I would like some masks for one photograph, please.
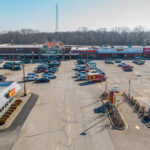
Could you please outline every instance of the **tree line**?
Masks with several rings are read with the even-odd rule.
[[[52,42],[58,39],[64,43],[62,44],[77,45],[99,45],[97,46],[107,45],[150,45],[150,32],[149,30],[145,30],[144,28],[139,26],[131,30],[130,28],[123,27],[118,27],[111,29],[113,30],[108,30],[105,28],[100,28],[97,30],[89,30],[85,27],[81,27],[78,31],[66,32],[51,33],[45,32],[40,32],[36,30],[28,29],[24,29],[17,31],[0,32],[0,44],[10,43],[11,44],[42,44],[48,41]]]

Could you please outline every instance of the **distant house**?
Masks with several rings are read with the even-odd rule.
[[[60,42],[46,42],[43,46],[42,50],[42,54],[45,53],[43,54],[48,54],[52,55],[55,54],[62,55],[63,53],[63,44]]]

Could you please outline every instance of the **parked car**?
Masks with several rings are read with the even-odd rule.
[[[43,78],[38,78],[34,81],[37,83],[42,83],[40,82],[46,83],[50,82],[50,79],[43,77],[45,78],[41,77]]]
[[[0,81],[4,81],[8,78],[6,76],[2,75],[0,75]]]
[[[78,76],[78,80],[86,80],[86,75],[84,74],[85,75],[81,74],[83,75]]]
[[[97,69],[97,67],[92,65],[91,66],[90,64],[89,69]]]
[[[35,73],[28,73],[28,77],[33,76],[38,77],[39,75]]]
[[[105,72],[101,71],[96,71],[96,70],[91,73],[98,73],[102,75],[105,75]]]
[[[123,70],[125,68],[132,68],[133,70],[133,66],[129,65],[124,65],[122,66]]]
[[[129,68],[131,67],[127,68],[124,68],[123,71],[128,72],[132,72],[133,70],[133,68]]]
[[[12,63],[6,62],[3,66],[3,68],[8,69],[12,69]]]
[[[145,62],[144,60],[141,60],[137,62],[138,65],[142,65],[146,63]]]
[[[139,60],[135,59],[136,60],[131,61],[136,64]]]
[[[3,63],[4,60],[2,59],[0,59],[0,63]]]
[[[86,66],[78,66],[77,68],[76,66],[76,71],[87,71],[88,70]]]
[[[117,65],[119,66],[117,67],[122,67],[128,64],[124,63],[121,63]]]
[[[135,60],[132,62],[138,65],[142,65],[145,64],[145,61],[143,60]]]
[[[22,66],[20,65],[13,65],[12,68],[13,71],[17,71],[22,69]]]
[[[52,68],[51,68],[46,72],[55,73],[56,71],[56,69]]]
[[[75,75],[78,76],[82,75],[86,75],[88,73],[86,71],[82,71],[80,72],[76,72]]]
[[[31,63],[31,60],[29,59],[24,60],[22,62],[23,64],[27,64]]]
[[[117,59],[116,61],[115,59],[115,63],[121,63],[122,60],[121,59]]]
[[[42,77],[51,79],[55,79],[56,77],[56,75],[52,73],[47,73],[49,74],[44,73],[43,75],[42,73]]]
[[[115,63],[111,60],[105,60],[105,63],[108,64],[113,64]]]
[[[38,78],[35,76],[29,76],[24,78],[23,77],[23,81],[27,81],[26,82],[30,81],[34,81]]]
[[[84,64],[86,62],[82,59],[78,59],[77,62],[79,64]]]
[[[101,69],[97,69],[99,68],[95,69],[95,71],[99,72],[103,72],[103,70]]]
[[[48,70],[46,69],[37,69],[33,72],[38,73],[46,72]]]

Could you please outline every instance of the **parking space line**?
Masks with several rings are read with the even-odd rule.
[[[68,141],[69,141],[69,145],[71,145],[71,141],[72,143],[71,138],[69,138]]]
[[[69,104],[68,91],[66,94],[66,98],[67,112],[67,117],[68,123],[67,127],[69,132],[71,132],[71,128],[70,119],[70,110],[69,106],[70,108]],[[71,138],[68,134],[68,142],[70,146],[71,143]]]
[[[136,128],[138,130],[140,130],[140,127],[136,125],[135,129]]]
[[[100,89],[100,83],[97,84]]]

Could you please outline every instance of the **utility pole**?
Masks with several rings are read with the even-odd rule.
[[[129,92],[128,95],[130,99],[131,93],[131,81],[129,79]]]
[[[23,66],[23,73],[24,85],[24,96],[26,96],[26,91],[25,78],[25,74],[24,63]]]
[[[105,88],[105,92],[107,92],[107,82],[106,80]]]

